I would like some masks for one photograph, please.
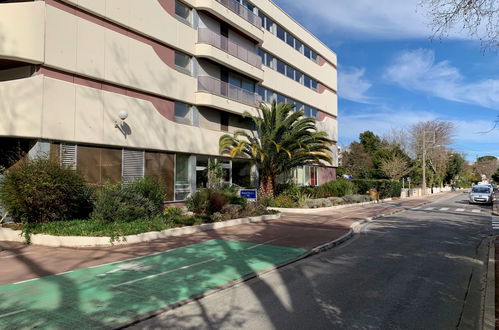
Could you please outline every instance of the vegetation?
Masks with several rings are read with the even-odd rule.
[[[23,161],[13,168],[5,172],[5,176],[0,187],[0,201],[15,221],[27,223],[42,223],[77,218],[86,218],[91,211],[91,201],[92,189],[87,186],[79,173],[49,160],[38,159]]]
[[[332,163],[329,147],[333,144],[326,133],[317,130],[315,119],[304,116],[304,111],[293,111],[294,105],[289,103],[278,103],[274,101],[270,107],[262,103],[257,117],[246,113],[245,116],[250,117],[255,127],[255,133],[242,130],[237,131],[232,135],[227,134],[221,137],[219,143],[221,153],[234,157],[238,156],[250,158],[257,167],[260,176],[259,193],[260,198],[271,197],[275,196],[276,179],[281,173],[285,173],[298,166],[307,165],[319,165],[323,162]]]

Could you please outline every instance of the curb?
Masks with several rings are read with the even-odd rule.
[[[111,241],[110,237],[65,236],[57,236],[42,234],[31,234],[31,244],[44,246],[57,247],[103,247],[117,245],[123,245],[139,243],[167,237],[187,235],[210,230],[238,225],[278,219],[281,217],[281,213],[243,218],[229,220],[221,222],[209,223],[204,224],[167,229],[162,231],[148,232],[135,235],[130,235],[122,237],[115,241]],[[21,235],[21,231],[8,228],[4,228],[0,227],[0,241],[11,241],[24,243],[24,239]]]
[[[286,208],[270,207],[267,209],[278,211],[284,213],[307,214],[316,213],[325,211],[329,211],[346,208],[374,204],[379,204],[374,201],[367,202],[355,203],[339,205],[327,207],[313,208]],[[390,201],[394,200],[391,198],[387,198],[379,201],[381,203]]]
[[[491,240],[488,253],[488,257],[487,276],[485,286],[485,291],[484,298],[482,303],[483,309],[482,325],[481,329],[491,330],[495,329],[495,240]]]

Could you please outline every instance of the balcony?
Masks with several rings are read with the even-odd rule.
[[[256,93],[251,92],[239,87],[237,87],[210,76],[198,76],[198,92],[206,92],[220,96],[250,106],[257,107],[261,100],[260,96]]]
[[[243,61],[251,65],[260,69],[262,63],[261,58],[254,50],[248,49],[234,42],[228,38],[217,33],[207,28],[200,28],[198,31],[198,43],[205,43],[220,49],[233,56],[238,58]]]
[[[218,2],[222,4],[222,5],[238,15],[258,28],[261,29],[262,25],[262,21],[260,17],[256,15],[251,11],[245,7],[235,0],[215,0]]]

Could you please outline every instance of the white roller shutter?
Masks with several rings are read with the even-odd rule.
[[[124,182],[130,182],[138,178],[143,178],[144,174],[145,152],[142,150],[131,150],[123,149],[123,159],[122,174]]]
[[[60,147],[60,156],[61,164],[70,168],[74,170],[76,169],[77,153],[77,145],[75,144],[61,144]]]

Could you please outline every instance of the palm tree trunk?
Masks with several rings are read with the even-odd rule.
[[[270,176],[265,176],[260,179],[259,188],[259,198],[274,198],[274,193],[275,195],[274,188],[274,178]]]

